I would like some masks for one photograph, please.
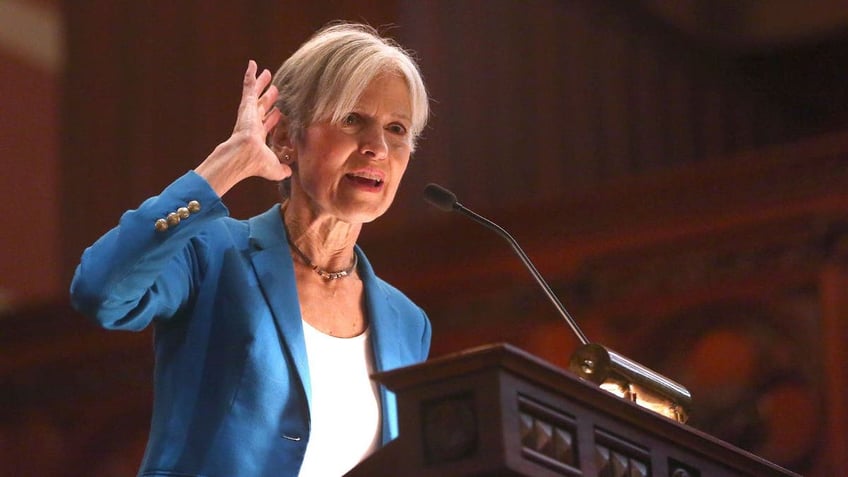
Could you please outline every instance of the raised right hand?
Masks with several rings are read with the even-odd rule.
[[[289,166],[281,163],[277,156],[266,143],[266,138],[278,123],[283,115],[274,105],[278,95],[277,87],[270,85],[271,72],[265,68],[257,77],[257,64],[251,59],[244,77],[241,101],[239,105],[236,123],[231,136],[217,147],[194,171],[207,180],[219,196],[222,196],[236,184],[244,179],[255,176],[274,181],[278,181],[290,176],[292,172]]]

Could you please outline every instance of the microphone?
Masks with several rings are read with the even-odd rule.
[[[458,203],[456,196],[450,191],[436,184],[430,183],[425,188],[424,193],[424,197],[427,202],[443,211],[449,212],[453,211],[455,206],[462,207]]]
[[[424,200],[439,209],[448,212],[459,212],[496,233],[506,240],[582,344],[571,357],[569,368],[582,378],[594,382],[604,389],[621,397],[679,422],[686,422],[688,415],[688,409],[691,404],[691,395],[685,387],[618,353],[596,343],[591,343],[576,321],[565,308],[514,238],[503,228],[459,203],[455,194],[439,185],[431,183],[424,188]]]

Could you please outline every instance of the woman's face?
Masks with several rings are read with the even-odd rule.
[[[292,185],[292,200],[300,194],[316,215],[328,214],[349,223],[367,223],[382,215],[392,203],[409,161],[411,150],[410,126],[412,117],[410,95],[405,80],[399,75],[386,74],[377,76],[364,91],[354,108],[345,115],[341,124],[328,121],[316,122],[306,128],[302,141],[298,144],[296,157],[297,172]]]

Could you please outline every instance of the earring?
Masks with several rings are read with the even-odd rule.
[[[290,156],[287,154],[285,154],[284,158],[286,163],[290,162]]]

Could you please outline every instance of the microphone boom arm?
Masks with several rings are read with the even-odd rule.
[[[519,257],[538,284],[542,287],[543,291],[572,330],[583,346],[590,342],[577,323],[564,306],[541,275],[514,238],[502,227],[469,209],[458,202],[453,202],[453,209],[467,216],[476,222],[492,230],[506,240]]]

